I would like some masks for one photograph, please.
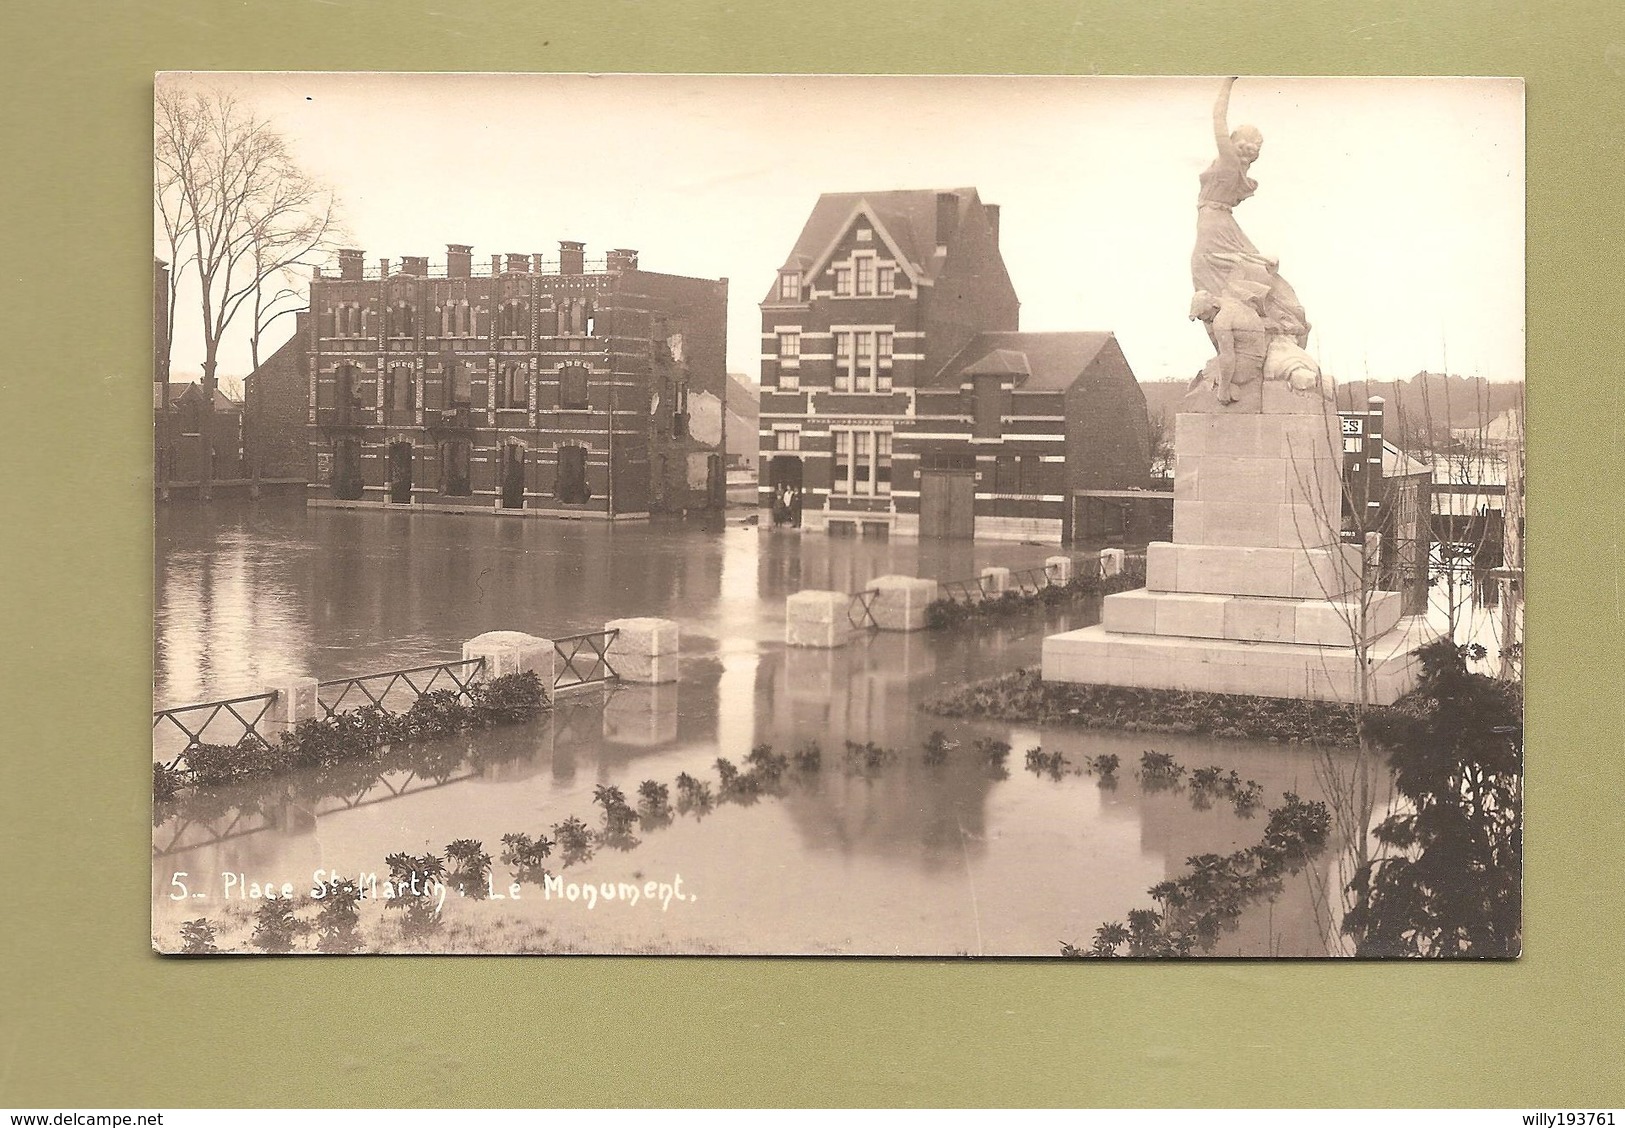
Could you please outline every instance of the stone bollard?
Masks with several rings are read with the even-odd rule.
[[[611,620],[604,624],[604,631],[619,631],[618,635],[609,645],[606,652],[611,666],[621,681],[639,684],[663,684],[677,681],[680,648],[678,623],[669,619],[649,617],[635,617]]]
[[[1071,583],[1074,578],[1074,562],[1071,557],[1058,555],[1045,558],[1044,567],[1047,578],[1052,585],[1063,586]]]
[[[786,645],[829,649],[846,645],[853,629],[848,612],[853,599],[848,593],[822,590],[804,590],[789,596],[786,601]]]
[[[981,589],[984,597],[995,597],[1000,596],[1010,589],[1011,570],[1007,567],[997,566],[991,566],[981,569]]]
[[[465,662],[482,657],[485,662],[480,676],[487,681],[513,673],[534,672],[541,683],[545,700],[552,701],[557,675],[558,655],[552,640],[515,631],[490,631],[465,642],[461,654]]]
[[[1120,548],[1105,548],[1100,551],[1100,574],[1103,579],[1119,575],[1124,571],[1125,563],[1125,551]]]
[[[909,632],[923,630],[926,626],[926,606],[938,597],[938,584],[933,580],[900,575],[879,576],[867,584],[864,590],[876,593],[870,605],[870,612],[879,630]]]
[[[261,734],[270,738],[278,730],[292,730],[302,721],[310,719],[321,719],[325,714],[318,697],[318,683],[316,678],[295,678],[275,688],[276,696],[268,705],[263,721],[263,727],[269,731]]]
[[[622,688],[605,699],[602,716],[602,734],[605,740],[625,746],[640,748],[657,747],[675,742],[678,737],[678,686],[674,684],[645,684]]]

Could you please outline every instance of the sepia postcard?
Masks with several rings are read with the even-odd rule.
[[[162,72],[154,99],[154,465],[153,948],[168,954],[426,953],[1076,957],[1515,958],[1522,949],[1524,430],[1524,88],[1513,79],[713,76]]]

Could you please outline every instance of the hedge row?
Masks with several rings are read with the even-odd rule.
[[[973,619],[1004,617],[1036,607],[1057,605],[1078,599],[1140,588],[1145,585],[1145,562],[1143,558],[1127,558],[1123,572],[1111,577],[1102,577],[1094,571],[1079,575],[1066,584],[1052,584],[1032,592],[1012,591],[975,601],[942,598],[927,604],[926,624],[929,629],[944,629]]]

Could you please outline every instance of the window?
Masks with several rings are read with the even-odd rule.
[[[780,275],[778,296],[781,300],[798,301],[801,296],[801,284],[799,272],[785,272]]]
[[[835,360],[834,391],[852,391],[853,334],[849,332],[836,332],[835,337]]]
[[[389,403],[392,409],[398,411],[410,411],[415,408],[414,383],[414,375],[412,370],[405,366],[396,366],[390,370],[388,379]]]
[[[578,504],[587,502],[591,496],[587,480],[586,460],[587,450],[580,445],[563,445],[558,448],[557,465],[554,493],[558,500],[565,503]]]
[[[895,267],[888,265],[878,266],[878,293],[883,296],[892,295],[895,291]]]
[[[834,446],[834,453],[832,475],[832,491],[839,494],[851,494],[850,478],[852,455],[852,431],[837,430],[833,432]]]
[[[504,303],[498,310],[498,335],[504,337],[528,337],[529,329],[528,304],[518,300],[512,300]]]
[[[528,372],[525,366],[516,364],[508,364],[503,367],[498,387],[498,408],[513,409],[525,409],[529,407],[528,384]]]
[[[874,332],[855,332],[856,358],[854,377],[854,387],[856,391],[863,392],[873,391],[875,386],[876,354],[876,342]]]
[[[451,373],[451,399],[453,407],[461,406],[466,407],[472,403],[472,371],[468,362],[452,362]]]
[[[892,434],[884,431],[836,429],[833,433],[835,451],[832,472],[832,492],[839,495],[854,496],[883,496],[891,493],[892,463]]]
[[[855,235],[857,242],[871,242],[873,235],[872,229],[865,227],[860,227],[856,229]]]
[[[473,331],[473,319],[469,303],[465,300],[450,301],[442,308],[442,336],[459,337],[471,336]]]
[[[399,301],[390,310],[388,321],[388,336],[395,338],[410,338],[415,336],[415,311],[411,304]]]
[[[587,409],[589,405],[588,394],[588,370],[582,365],[568,365],[561,369],[559,379],[560,409],[571,410]]]
[[[800,440],[801,436],[799,430],[787,428],[774,428],[775,449],[782,452],[797,452],[801,450]]]
[[[876,265],[875,260],[870,254],[855,257],[854,263],[856,270],[856,294],[863,296],[873,295],[875,291],[875,283]]]
[[[780,332],[778,336],[778,353],[781,366],[798,367],[800,354],[800,332]]]
[[[851,296],[853,291],[852,287],[853,283],[852,269],[848,266],[838,266],[833,269],[834,279],[834,292],[836,296]]]
[[[852,492],[859,494],[872,494],[872,482],[874,435],[867,431],[858,431],[852,433],[853,443],[853,477]]]
[[[365,318],[363,309],[356,303],[342,303],[334,307],[334,336],[354,338],[363,336],[365,331]]]
[[[879,391],[889,391],[892,386],[893,346],[893,334],[889,331],[881,331],[877,335],[878,368],[876,384]]]

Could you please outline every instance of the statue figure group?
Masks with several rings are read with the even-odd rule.
[[[1318,366],[1305,351],[1310,326],[1302,305],[1289,283],[1279,273],[1277,260],[1260,252],[1235,221],[1234,208],[1254,194],[1258,184],[1247,173],[1261,151],[1263,136],[1254,126],[1244,125],[1231,132],[1227,127],[1230,92],[1236,78],[1227,78],[1214,107],[1213,120],[1217,157],[1201,175],[1195,245],[1192,256],[1193,297],[1189,316],[1204,323],[1217,354],[1192,385],[1210,387],[1219,405],[1227,406],[1239,400],[1236,390],[1258,381],[1276,379],[1287,381],[1295,390],[1306,391],[1321,384]]]

